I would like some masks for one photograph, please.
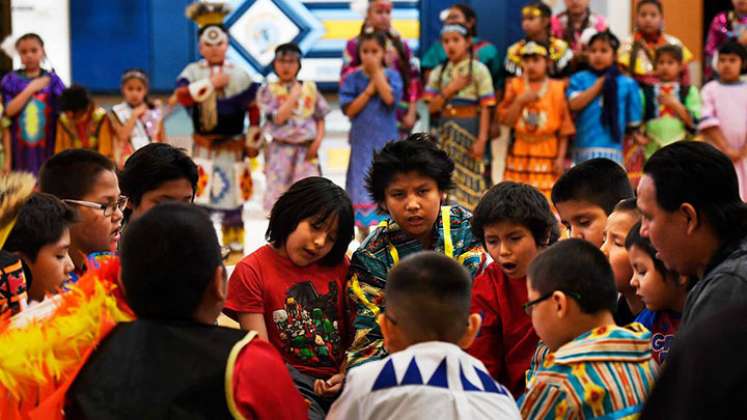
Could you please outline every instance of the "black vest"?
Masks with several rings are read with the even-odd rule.
[[[80,419],[232,419],[227,407],[225,387],[225,370],[230,351],[236,343],[246,336],[246,332],[227,328],[174,321],[137,320],[133,322],[119,324],[92,355],[67,393],[66,418]]]

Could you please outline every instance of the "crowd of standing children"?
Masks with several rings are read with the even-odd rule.
[[[339,89],[340,107],[350,121],[350,156],[345,189],[322,177],[318,156],[330,107],[314,82],[299,79],[303,53],[295,43],[278,45],[272,65],[277,79],[261,86],[242,68],[226,58],[230,37],[221,23],[229,10],[220,3],[197,2],[186,10],[198,26],[200,60],[186,66],[178,76],[170,107],[179,102],[189,113],[194,128],[192,156],[165,143],[164,118],[171,110],[148,97],[149,79],[141,69],[128,69],[121,76],[122,102],[105,112],[80,85],[65,87],[53,71],[43,70],[44,44],[38,34],[23,35],[15,44],[24,67],[2,78],[4,173],[0,188],[0,418],[25,418],[31,412],[60,416],[122,418],[135,412],[156,418],[169,416],[343,419],[354,418],[657,418],[674,404],[677,386],[699,393],[699,374],[681,375],[687,361],[698,360],[703,331],[722,322],[721,309],[747,305],[747,88],[742,76],[747,60],[747,1],[734,0],[734,10],[715,17],[707,43],[713,65],[702,91],[693,85],[688,66],[694,56],[678,39],[663,31],[664,9],[658,0],[636,2],[634,34],[621,42],[589,8],[589,0],[566,0],[567,10],[556,16],[540,1],[520,10],[525,37],[509,47],[502,63],[495,46],[477,38],[475,11],[461,4],[448,9],[438,44],[425,54],[422,78],[408,45],[392,27],[391,0],[370,0],[360,33],[346,45]],[[253,189],[249,158],[264,152],[267,187],[262,205],[269,216],[265,245],[239,261],[229,276],[222,263],[227,250],[243,252],[242,210]],[[677,413],[699,419],[742,395],[731,390],[698,405],[689,393]],[[494,180],[491,121],[510,130],[504,173]],[[29,326],[9,326],[54,300],[63,304]],[[427,103],[432,132],[409,134],[418,119],[417,102]],[[745,371],[744,365],[726,357],[708,369]],[[244,332],[214,325],[221,312],[236,321]],[[357,228],[362,235],[358,249],[348,252]],[[212,226],[221,222],[223,250]]]

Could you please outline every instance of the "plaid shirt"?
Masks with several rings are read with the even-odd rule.
[[[355,334],[353,343],[347,354],[347,366],[352,367],[370,360],[380,359],[388,355],[383,347],[383,339],[375,317],[384,309],[384,289],[388,272],[404,257],[424,250],[419,240],[412,238],[390,219],[381,224],[376,229],[353,255],[347,287],[352,321]],[[479,239],[473,236],[470,225],[471,213],[459,206],[443,207],[434,227],[435,244],[433,250],[455,259],[467,269],[473,278],[484,270],[486,258]],[[447,213],[449,216],[444,224],[444,217]]]

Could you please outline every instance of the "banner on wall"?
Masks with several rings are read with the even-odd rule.
[[[14,47],[15,40],[25,33],[33,32],[39,34],[44,41],[47,60],[41,65],[48,70],[54,70],[67,86],[71,83],[70,51],[69,4],[69,0],[11,0],[11,10],[12,34],[2,42],[2,48],[14,60],[14,68],[20,68],[21,64]]]
[[[312,0],[234,0],[230,3],[233,11],[225,20],[230,37],[229,58],[247,64],[256,75],[266,76],[272,72],[271,65],[275,47],[286,42],[295,42],[304,53],[303,65],[299,78],[319,82],[338,83],[342,61],[342,53],[347,41],[359,34],[363,18],[361,13],[350,8],[352,1]],[[395,1],[392,16],[392,24],[415,53],[418,49],[420,26],[419,0]]]

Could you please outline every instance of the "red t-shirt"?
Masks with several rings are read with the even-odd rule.
[[[236,360],[233,372],[233,395],[237,408],[244,417],[248,419],[296,420],[308,418],[307,405],[302,396],[294,385],[285,364],[276,351],[269,342],[256,338],[241,350]]]
[[[228,294],[224,312],[235,318],[238,313],[260,313],[264,315],[269,340],[281,354],[286,361],[303,373],[325,379],[337,373],[349,342],[347,319],[345,315],[345,286],[349,263],[349,259],[334,267],[324,267],[317,264],[306,267],[297,267],[289,258],[280,256],[270,245],[266,245],[245,258],[236,266],[228,284]]]
[[[498,264],[493,263],[473,282],[471,313],[479,313],[483,319],[479,333],[471,347],[468,349],[468,353],[482,361],[494,378],[507,387],[516,398],[525,391],[525,372],[529,367],[539,339],[533,329],[530,317],[523,311],[523,305],[528,299],[525,278],[510,279],[503,273]]]

